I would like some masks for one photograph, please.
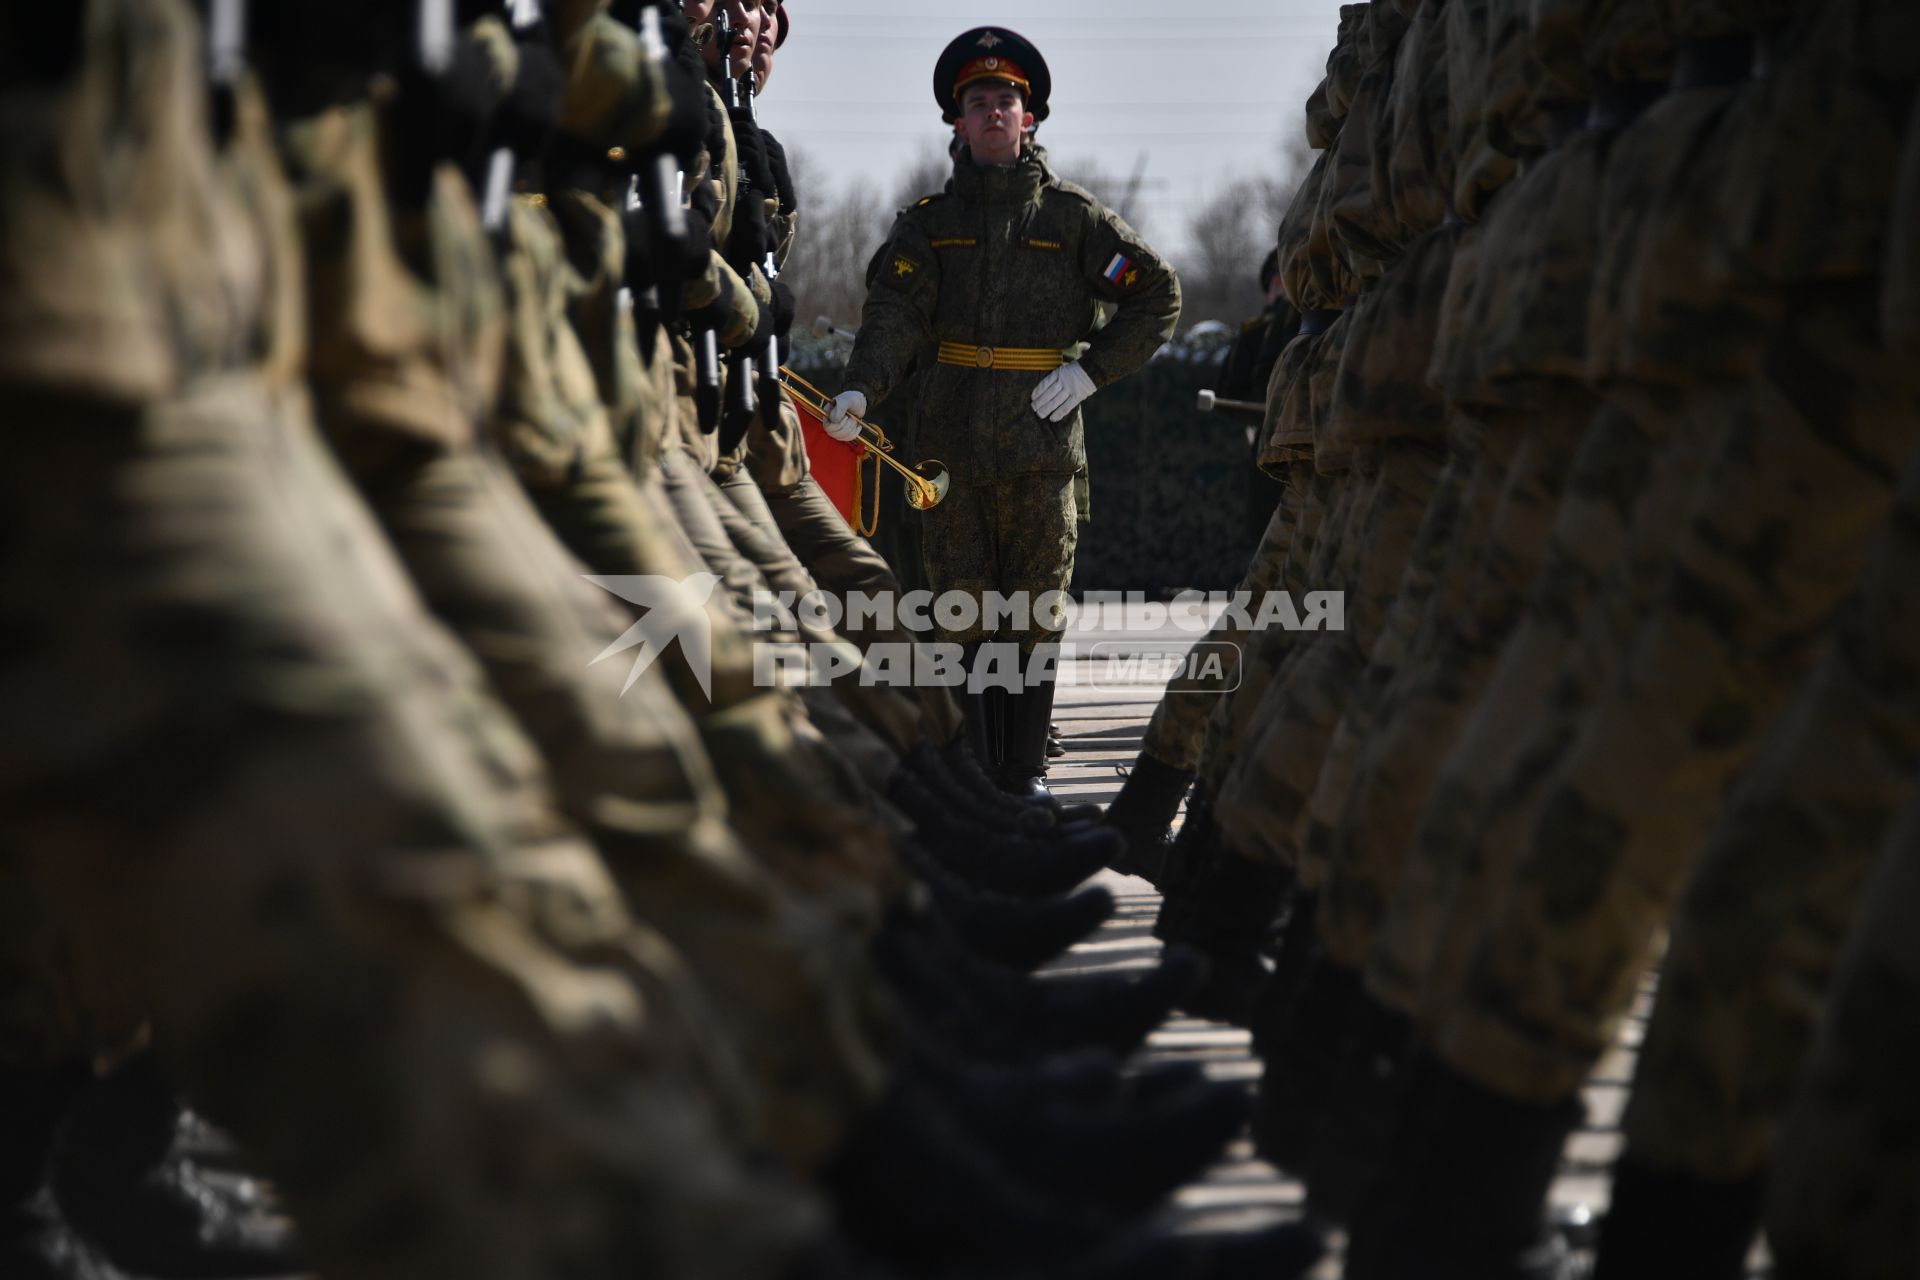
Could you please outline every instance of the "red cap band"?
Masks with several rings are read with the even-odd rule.
[[[996,80],[1008,82],[1016,86],[1024,93],[1031,93],[1031,84],[1024,69],[1011,60],[994,55],[975,59],[965,64],[959,72],[953,91],[956,97],[969,85],[986,80]]]

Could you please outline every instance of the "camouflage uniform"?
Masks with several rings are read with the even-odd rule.
[[[1915,562],[1915,502],[1920,499],[1920,471],[1909,464],[1890,525],[1875,547],[1856,599],[1847,606],[1812,675],[1783,715],[1722,814],[1675,911],[1674,938],[1643,1051],[1627,1120],[1629,1158],[1716,1182],[1755,1178],[1766,1169],[1782,1111],[1800,1074],[1820,1005],[1808,996],[1824,991],[1856,900],[1886,832],[1910,793],[1920,736],[1907,590]],[[1913,274],[1900,260],[1913,235],[1898,210],[1912,208],[1920,155],[1911,121],[1907,129],[1905,184],[1891,221],[1883,328],[1893,348],[1912,353],[1912,297],[1900,288]]]
[[[1310,436],[1305,447],[1273,445],[1274,429],[1293,375],[1289,353],[1307,350],[1298,334],[1283,349],[1270,370],[1264,396],[1266,412],[1257,439],[1256,462],[1286,488],[1235,591],[1247,592],[1254,608],[1267,592],[1295,587],[1281,585],[1297,541],[1301,546],[1301,570],[1291,582],[1304,584],[1304,557],[1324,508],[1323,486],[1316,486],[1310,462]],[[1220,687],[1233,688],[1241,681],[1249,640],[1243,637],[1236,618],[1228,614],[1213,626],[1203,641],[1224,657],[1220,682],[1171,684],[1154,711],[1143,738],[1143,752],[1184,770],[1205,770],[1213,778],[1212,760],[1224,762],[1236,692],[1222,696]],[[1311,144],[1322,152],[1336,138],[1346,111],[1346,93],[1329,93],[1328,85],[1354,58],[1365,5],[1343,5],[1338,41],[1329,58],[1328,80],[1316,88],[1307,106],[1307,133]],[[1279,231],[1278,264],[1284,296],[1296,300],[1307,296],[1310,221],[1293,213],[1313,208],[1313,197],[1303,194],[1325,182],[1325,155],[1314,164]]]
[[[1892,367],[1873,334],[1878,296],[1856,282],[1878,276],[1893,171],[1920,44],[1911,7],[1862,1],[1822,12],[1792,68],[1765,82],[1772,101],[1763,126],[1743,138],[1771,152],[1769,166],[1737,154],[1735,173],[1770,178],[1731,219],[1728,257],[1789,289],[1790,318],[1772,338],[1715,443],[1654,614],[1638,630],[1632,653],[1560,762],[1496,815],[1475,850],[1487,863],[1514,867],[1510,892],[1489,915],[1463,988],[1470,997],[1445,1017],[1440,1046],[1463,1069],[1522,1096],[1568,1096],[1577,1089],[1623,1010],[1726,782],[1749,759],[1761,733],[1811,664],[1815,638],[1857,576],[1871,535],[1891,509],[1894,474],[1916,437],[1909,379]],[[1780,207],[1774,186],[1813,165],[1836,180],[1819,201]],[[1845,125],[1852,145],[1844,163],[1825,144],[1835,125]],[[1816,410],[1798,390],[1812,377],[1829,393]],[[1835,68],[1852,92],[1830,93]]]
[[[1920,666],[1910,641],[1920,623],[1910,588],[1920,567],[1920,466],[1908,467],[1900,504],[1819,663],[1759,752],[1719,817],[1675,912],[1673,934],[1624,1125],[1631,1158],[1716,1182],[1750,1178],[1765,1170],[1779,1120],[1799,1078],[1833,966],[1873,861],[1912,790],[1916,759],[1920,761]]]
[[[1798,1095],[1781,1131],[1765,1221],[1777,1275],[1786,1280],[1890,1280],[1911,1275],[1919,1248],[1912,1190],[1920,1178],[1920,1124],[1912,1082],[1920,1064],[1920,1046],[1914,1034],[1916,1008],[1920,1008],[1920,964],[1912,915],[1920,897],[1920,805],[1910,804],[1876,862],[1828,993],[1824,1020]]]
[[[1456,428],[1472,436],[1476,462],[1461,523],[1491,545],[1485,557],[1455,556],[1414,645],[1414,654],[1382,702],[1386,733],[1368,745],[1359,779],[1342,812],[1354,819],[1345,865],[1389,867],[1406,850],[1397,880],[1359,879],[1344,889],[1369,917],[1352,945],[1378,944],[1369,986],[1394,1009],[1412,1009],[1414,977],[1425,974],[1450,901],[1470,910],[1501,870],[1475,863],[1475,889],[1462,891],[1454,880],[1476,802],[1538,736],[1527,734],[1538,721],[1562,723],[1569,713],[1546,699],[1541,679],[1563,648],[1548,620],[1561,616],[1566,599],[1631,601],[1625,576],[1661,551],[1654,542],[1623,562],[1614,496],[1663,508],[1683,503],[1691,473],[1675,466],[1662,490],[1620,486],[1621,469],[1646,464],[1648,427],[1616,407],[1599,408],[1583,384],[1599,224],[1595,192],[1614,147],[1621,119],[1581,109],[1598,76],[1619,87],[1623,113],[1645,97],[1644,85],[1672,59],[1669,36],[1648,5],[1567,4],[1536,7],[1526,36],[1539,70],[1509,123],[1496,130],[1519,146],[1548,149],[1490,204],[1485,228],[1458,257],[1433,369],[1455,405]],[[1494,242],[1513,246],[1515,254],[1495,261],[1481,250]],[[1601,126],[1570,133],[1575,113]],[[1519,34],[1497,13],[1493,31]],[[1642,123],[1627,138],[1659,136]]]
[[[1344,5],[1336,44],[1327,61],[1327,76],[1308,103],[1308,139],[1326,146],[1280,223],[1280,274],[1283,291],[1303,315],[1299,332],[1276,361],[1268,394],[1262,466],[1276,476],[1292,465],[1310,463],[1315,471],[1281,578],[1289,591],[1340,588],[1330,569],[1352,501],[1351,452],[1345,441],[1324,436],[1333,383],[1347,330],[1345,308],[1359,291],[1360,279],[1333,237],[1332,211],[1345,196],[1370,189],[1364,144],[1348,140],[1346,128],[1364,85],[1370,103],[1383,86],[1379,63],[1395,47],[1405,22],[1395,11],[1382,6]],[[1208,725],[1201,776],[1216,794],[1260,725],[1259,710],[1267,687],[1295,647],[1300,633],[1272,629],[1261,635],[1250,659],[1242,664],[1239,690],[1216,710]],[[1343,144],[1349,157],[1343,167],[1338,158]],[[1367,125],[1355,125],[1356,139]]]
[[[1450,182],[1444,136],[1446,73],[1444,9],[1422,6],[1388,59],[1363,77],[1335,155],[1342,171],[1370,175],[1331,203],[1332,236],[1366,287],[1344,317],[1346,335],[1315,450],[1316,466],[1331,454],[1350,454],[1355,460],[1353,507],[1344,532],[1346,568],[1325,585],[1346,591],[1344,630],[1303,636],[1265,696],[1259,734],[1239,756],[1236,775],[1220,792],[1218,810],[1226,841],[1239,851],[1291,863],[1299,855],[1298,826],[1329,736],[1353,693],[1397,591],[1443,462],[1443,436],[1438,404],[1423,386],[1422,369],[1405,367],[1437,302],[1435,262],[1443,273],[1451,235],[1440,229]],[[1317,886],[1322,868],[1314,861],[1301,866],[1303,884]]]
[[[553,765],[561,807],[591,831],[640,909],[689,949],[701,978],[723,993],[738,1043],[775,1041],[791,1048],[804,1072],[755,1055],[765,1096],[790,1095],[766,1110],[777,1142],[798,1164],[820,1159],[875,1088],[879,1067],[815,962],[794,963],[813,924],[792,914],[728,831],[725,797],[695,729],[661,671],[650,667],[628,688],[619,665],[594,660],[632,621],[614,598],[585,580],[506,469],[477,442],[479,424],[488,419],[524,479],[562,481],[582,453],[611,457],[611,436],[588,362],[565,319],[566,263],[553,217],[524,199],[514,203],[503,275],[510,303],[504,391],[495,416],[488,399],[503,334],[486,243],[457,174],[444,169],[427,207],[417,212],[392,204],[378,168],[379,132],[394,125],[355,105],[285,128],[311,249],[313,376],[322,425],[372,505],[431,608],[458,633],[480,660],[493,686]],[[829,878],[873,881],[869,865]],[[817,883],[829,870],[810,859],[805,868]],[[408,262],[433,263],[433,275],[416,275]],[[738,940],[757,935],[768,942],[749,951]]]
[[[1056,424],[1038,419],[1029,400],[1043,373],[935,362],[941,343],[1064,351],[1086,341],[1080,363],[1097,388],[1107,386],[1142,365],[1172,333],[1179,313],[1179,286],[1171,270],[1125,223],[1081,189],[1053,177],[1042,149],[1030,146],[1012,167],[980,167],[963,151],[949,193],[928,198],[902,214],[889,234],[846,373],[846,386],[879,404],[918,361],[926,369],[915,414],[919,449],[946,462],[954,479],[946,500],[926,514],[922,540],[931,590],[1029,592],[1031,599],[1067,588],[1077,538],[1074,475],[1086,467],[1079,412]],[[1030,647],[1063,625],[1063,619],[1036,616],[1004,636]],[[963,642],[987,638],[980,625],[940,631],[942,639]],[[1092,333],[1097,302],[1117,307],[1111,322]]]
[[[57,1000],[25,1003],[9,988],[6,1012],[66,1010],[61,1026],[112,1043],[129,1007],[146,1010],[192,1094],[276,1177],[315,1265],[337,1274],[510,1276],[549,1271],[776,1274],[810,1228],[805,1203],[742,1175],[699,1092],[674,1025],[672,956],[626,920],[597,855],[551,812],[539,760],[480,687],[472,661],[428,616],[314,432],[302,383],[301,286],[291,207],[255,93],[237,91],[232,142],[211,149],[193,17],[170,0],[102,0],[85,8],[80,69],[69,78],[8,86],[0,372],[16,448],[4,482],[14,527],[3,570],[15,630],[42,643],[16,649],[3,683],[10,724],[34,727],[32,755],[12,754],[0,778],[10,904],[38,903],[39,928],[63,933]]]
[[[1457,341],[1457,307],[1479,264],[1480,219],[1515,169],[1513,118],[1523,97],[1524,8],[1505,0],[1468,0],[1445,8],[1444,85],[1435,85],[1435,148],[1452,186],[1436,193],[1447,202],[1446,225],[1426,234],[1389,278],[1408,300],[1393,324],[1362,344],[1342,374],[1341,398],[1351,416],[1379,415],[1384,424],[1412,423],[1439,410],[1448,453],[1407,557],[1394,601],[1330,743],[1298,836],[1305,858],[1329,868],[1317,925],[1329,959],[1346,966],[1358,965],[1404,845],[1386,824],[1418,803],[1420,776],[1384,770],[1378,761],[1387,741],[1423,739],[1418,705],[1409,705],[1404,689],[1434,643],[1434,628],[1468,617],[1463,600],[1477,549],[1485,545],[1504,469],[1487,459],[1488,433],[1482,414],[1441,400],[1425,376],[1443,341]],[[1423,753],[1412,762],[1416,770],[1428,762]]]

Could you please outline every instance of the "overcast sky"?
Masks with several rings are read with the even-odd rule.
[[[1130,174],[1145,155],[1142,230],[1168,253],[1183,248],[1185,218],[1192,205],[1231,178],[1276,169],[1281,135],[1301,132],[1304,101],[1319,80],[1337,27],[1338,0],[1039,0],[958,4],[918,0],[787,0],[794,28],[760,104],[761,120],[788,145],[806,152],[813,181],[870,181],[885,201],[896,177],[930,144],[943,146],[947,135],[931,93],[932,66],[949,39],[976,25],[1006,25],[1039,47],[1053,74],[1052,112],[1039,137],[1070,179],[1075,160],[1091,160],[1107,173]]]

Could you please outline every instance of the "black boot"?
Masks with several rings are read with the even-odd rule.
[[[47,1182],[57,1135],[88,1081],[80,1071],[0,1068],[0,1275],[10,1280],[124,1280],[124,1276],[67,1222]]]
[[[936,1087],[966,1131],[1038,1187],[1065,1197],[1079,1197],[1107,1208],[1143,1211],[1205,1170],[1244,1126],[1249,1108],[1246,1090],[1240,1083],[1204,1081],[1146,1099],[1097,1103],[1041,1096],[1030,1091],[986,1090],[944,1072]]]
[[[1013,1063],[1084,1048],[1102,1048],[1118,1055],[1133,1051],[1204,978],[1206,961],[1183,949],[1168,949],[1158,967],[1141,974],[1097,974],[1037,980],[980,959],[939,936],[896,917],[874,937],[875,965],[906,1000],[915,1023],[930,1035],[994,1061]]]
[[[1349,1043],[1361,990],[1361,976],[1356,970],[1327,962],[1322,955],[1312,966],[1284,1011],[1263,1009],[1264,1017],[1278,1016],[1279,1026],[1265,1025],[1261,1034],[1266,1047],[1254,1132],[1258,1151],[1266,1160],[1311,1183],[1314,1150],[1326,1101],[1334,1087],[1337,1070],[1351,1058]]]
[[[1546,1224],[1547,1198],[1567,1139],[1583,1118],[1585,1108],[1577,1096],[1546,1105],[1521,1102],[1495,1093],[1453,1071],[1427,1050],[1416,1052],[1386,1173],[1353,1217],[1345,1275],[1348,1280],[1567,1280],[1569,1251]]]
[[[1321,1222],[1348,1223],[1386,1173],[1416,1041],[1411,1018],[1376,1001],[1357,984],[1345,1034],[1340,1038],[1321,1112],[1305,1156],[1309,1211]]]
[[[79,1100],[66,1127],[54,1161],[53,1185],[64,1216],[120,1267],[158,1277],[259,1277],[294,1274],[304,1270],[294,1245],[290,1225],[268,1202],[263,1186],[246,1176],[208,1175],[174,1149],[181,1108],[176,1094],[149,1055],[143,1056],[93,1085]]]
[[[972,677],[984,668],[983,644],[976,642],[962,646],[962,663],[970,678],[960,691],[960,699],[965,721],[965,740],[973,756],[989,776],[997,775],[1000,766],[1000,747],[1002,732],[998,689],[984,688],[974,691]]]
[[[1209,980],[1184,1008],[1194,1015],[1245,1026],[1251,1023],[1254,1004],[1271,971],[1264,954],[1269,934],[1284,913],[1295,883],[1291,873],[1276,865],[1254,862],[1222,850],[1207,863],[1192,888],[1180,898],[1180,913],[1169,920],[1165,907],[1154,931],[1165,943],[1191,946],[1206,955],[1211,965]]]
[[[1041,661],[1036,655],[1026,655],[1021,663],[1022,685],[1020,691],[1006,693],[1006,714],[1003,728],[1001,780],[1004,789],[1020,800],[1045,803],[1053,799],[1044,784],[1048,769],[1046,751],[1047,728],[1051,717],[1056,685],[1051,675],[1043,679],[1031,680],[1031,675]]]
[[[1016,895],[1049,895],[1070,890],[1105,866],[1112,856],[1118,839],[1098,828],[1066,828],[1042,834],[1014,834],[981,826],[971,815],[951,809],[904,768],[889,781],[886,798],[916,824],[916,842],[950,872],[978,887]]]
[[[1280,944],[1275,955],[1274,969],[1258,997],[1250,1031],[1255,1055],[1265,1062],[1281,1051],[1290,1035],[1294,1008],[1321,953],[1316,927],[1318,892],[1302,888],[1291,897],[1279,926]]]
[[[1143,750],[1103,819],[1105,825],[1121,834],[1127,842],[1125,852],[1110,865],[1114,871],[1139,876],[1158,888],[1167,851],[1169,830],[1194,773],[1163,762]]]
[[[1195,905],[1194,893],[1207,867],[1220,853],[1212,816],[1211,798],[1205,782],[1196,780],[1188,794],[1186,815],[1163,857],[1160,876],[1156,886],[1162,891],[1163,901],[1156,920],[1155,935],[1164,937],[1162,930],[1178,935],[1186,929],[1185,921],[1192,916]]]
[[[841,1229],[862,1250],[908,1269],[994,1268],[1037,1254],[1060,1255],[1096,1249],[1120,1231],[1113,1221],[1051,1198],[1011,1170],[967,1134],[964,1125],[949,1116],[939,1096],[922,1083],[897,1075],[884,1098],[865,1118],[826,1171],[825,1184],[832,1195]]]
[[[1115,906],[1112,894],[1102,887],[1088,887],[1072,894],[1045,898],[1020,898],[975,888],[942,867],[935,858],[910,843],[902,850],[904,859],[928,889],[935,912],[956,937],[981,956],[1018,969],[1032,970],[1088,936],[1111,916]]]
[[[1691,1280],[1739,1280],[1747,1274],[1747,1257],[1758,1230],[1763,1201],[1763,1179],[1758,1175],[1731,1181],[1711,1181],[1677,1170],[1659,1168],[1627,1154],[1615,1166],[1610,1207],[1601,1225],[1598,1257],[1592,1280],[1625,1280],[1670,1275]]]

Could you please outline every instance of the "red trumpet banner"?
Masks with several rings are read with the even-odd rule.
[[[861,508],[866,504],[868,480],[863,465],[870,454],[867,445],[859,440],[844,442],[827,435],[822,417],[795,396],[795,407],[802,426],[803,439],[813,477],[851,527],[862,536],[871,536],[877,524],[877,474],[873,479],[873,511],[863,525]]]

